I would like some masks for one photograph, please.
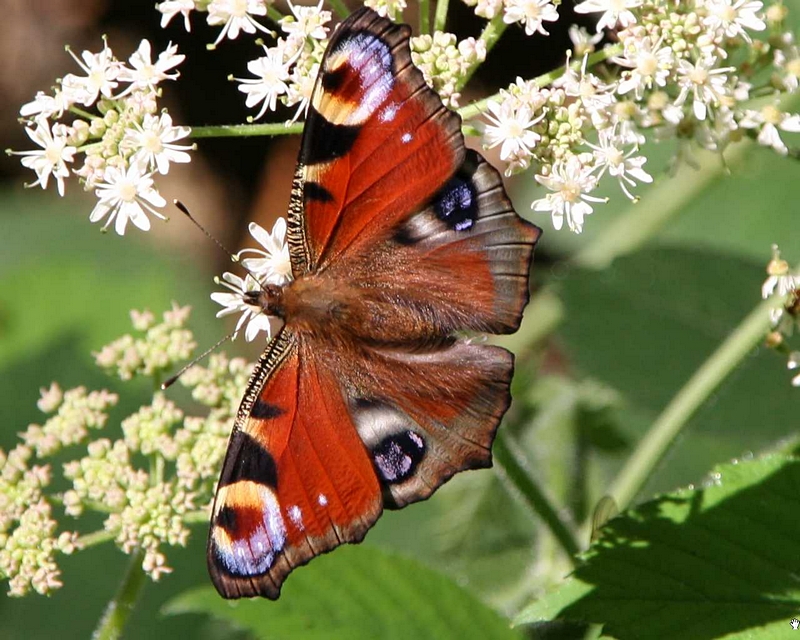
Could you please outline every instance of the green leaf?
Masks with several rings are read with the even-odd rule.
[[[790,630],[789,621],[800,613],[800,538],[797,527],[800,510],[800,459],[770,454],[758,460],[720,465],[710,476],[706,486],[681,490],[650,501],[608,522],[601,537],[583,557],[583,563],[559,589],[525,608],[515,620],[516,625],[556,619],[604,624],[605,632],[621,640],[632,638],[679,638],[687,640],[723,637],[757,639],[786,638]]]
[[[603,271],[573,269],[560,286],[567,318],[559,331],[567,361],[583,374],[599,380],[618,391],[624,399],[619,423],[630,440],[638,440],[687,380],[759,301],[764,265],[710,251],[662,248],[639,252],[619,259]],[[787,434],[795,423],[797,396],[785,367],[785,359],[764,348],[755,350],[721,386],[691,420],[643,492],[646,497],[699,479],[713,465],[751,451],[760,451]],[[599,495],[589,496],[596,501],[608,488],[601,485]],[[769,416],[769,420],[756,421],[755,416]]]
[[[339,638],[351,640],[381,638],[387,640],[420,637],[443,639],[520,639],[519,632],[510,629],[508,622],[446,577],[413,561],[363,545],[337,549],[335,553],[321,557],[290,577],[278,602],[256,599],[231,602],[223,600],[211,586],[190,590],[168,602],[163,609],[166,614],[201,613],[226,620],[262,639],[302,638],[306,640]]]

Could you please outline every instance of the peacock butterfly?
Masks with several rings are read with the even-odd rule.
[[[515,214],[498,174],[478,153],[465,149],[460,117],[445,107],[411,62],[408,25],[397,25],[364,7],[345,20],[333,34],[323,58],[308,111],[292,191],[287,230],[293,280],[284,286],[266,286],[254,301],[262,311],[285,321],[255,367],[237,414],[214,501],[207,552],[209,573],[223,598],[259,596],[276,599],[287,575],[296,567],[341,544],[360,542],[385,508],[394,509],[427,498],[457,471],[491,466],[491,447],[498,424],[509,405],[513,355],[499,347],[474,344],[455,335],[464,330],[498,334],[515,332],[528,297],[528,279],[533,250],[541,231]]]

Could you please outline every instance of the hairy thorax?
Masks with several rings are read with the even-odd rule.
[[[405,343],[429,342],[449,333],[423,305],[415,306],[411,300],[404,300],[405,305],[398,305],[397,294],[393,289],[374,285],[369,287],[324,273],[317,273],[299,277],[282,287],[268,286],[260,293],[258,303],[265,313],[283,318],[287,327],[295,333],[309,337],[348,342],[355,341],[370,344],[394,344],[399,336],[403,336]]]

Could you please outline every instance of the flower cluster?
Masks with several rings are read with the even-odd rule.
[[[246,277],[242,278],[230,272],[224,273],[221,279],[215,279],[216,283],[228,288],[229,292],[216,292],[211,295],[212,300],[224,307],[217,314],[217,318],[237,313],[241,314],[232,335],[234,339],[245,325],[245,339],[252,342],[261,330],[265,333],[268,341],[281,325],[280,319],[264,313],[259,301],[259,295],[265,285],[284,285],[292,279],[292,273],[288,245],[285,238],[287,225],[285,218],[278,218],[270,233],[254,222],[249,225],[250,234],[264,249],[245,249],[239,252],[237,260],[247,255],[254,256],[242,259],[242,265],[247,271]]]
[[[70,177],[70,165],[77,162],[77,154],[83,154],[83,165],[72,170],[81,180],[86,190],[94,190],[98,201],[90,216],[92,223],[106,219],[104,230],[113,222],[117,233],[123,235],[129,221],[142,230],[150,229],[149,215],[164,219],[158,208],[165,206],[165,200],[154,187],[153,174],[167,174],[171,163],[186,163],[191,159],[187,152],[193,147],[176,143],[190,134],[189,127],[174,126],[169,113],[158,111],[159,83],[178,78],[177,66],[185,59],[172,44],[154,60],[150,43],[144,39],[125,64],[116,58],[106,42],[99,54],[84,50],[80,57],[68,50],[84,74],[68,74],[58,81],[51,95],[40,91],[35,99],[22,107],[20,113],[26,123],[26,133],[41,149],[8,153],[22,156],[22,164],[36,173],[37,179],[31,186],[47,187],[51,177],[55,180],[59,194],[64,195],[66,178]]]
[[[33,590],[44,595],[61,586],[57,556],[111,540],[126,554],[141,553],[143,570],[154,580],[171,571],[165,553],[165,547],[186,545],[192,522],[205,522],[238,402],[253,365],[216,353],[207,368],[195,365],[180,379],[196,400],[209,408],[207,416],[189,416],[162,393],[155,393],[150,403],[121,421],[122,437],[114,440],[103,434],[109,410],[117,404],[117,396],[107,391],[88,391],[81,387],[64,391],[56,384],[42,390],[38,407],[50,417],[41,425],[30,425],[20,436],[23,442],[7,453],[0,450],[0,577],[9,580],[9,594],[20,596]],[[193,345],[193,337],[185,328],[189,308],[174,307],[158,325],[150,312],[131,313],[135,330],[145,334],[136,341],[138,353],[152,354],[163,348],[165,337],[185,332],[179,341]],[[106,367],[127,379],[135,375],[157,378],[165,363],[154,364],[146,354],[138,366],[131,367],[128,351],[109,346],[103,349]],[[65,515],[77,518],[88,512],[104,515],[103,529],[85,534],[59,528],[55,504],[62,505]],[[62,494],[52,491],[53,477],[59,470],[44,459],[58,452],[70,456],[60,469],[69,486]],[[173,353],[168,359],[171,365],[178,359]]]
[[[772,328],[767,337],[767,345],[787,356],[787,366],[791,371],[800,368],[800,350],[794,350],[789,346],[788,342],[792,337],[796,328],[800,325],[800,276],[791,270],[787,261],[781,258],[780,250],[776,244],[772,246],[772,257],[768,264],[766,269],[768,276],[762,286],[762,297],[771,302],[770,317]],[[792,378],[792,386],[800,386],[800,372]]]
[[[206,20],[209,25],[222,27],[217,38],[212,46],[217,46],[224,38],[236,39],[240,33],[254,34],[258,32],[271,33],[259,20],[268,15],[268,8],[271,3],[264,0],[167,0],[156,5],[156,9],[162,14],[161,27],[166,27],[179,13],[183,18],[186,31],[191,31],[190,14],[195,11],[207,13]]]
[[[602,78],[588,70],[588,55],[598,42],[576,28],[571,32],[576,51],[584,55],[559,76],[551,74],[532,82],[519,80],[488,103],[483,138],[486,148],[498,147],[509,174],[534,168],[536,181],[548,189],[548,194],[532,203],[533,210],[549,213],[557,230],[566,221],[571,231],[580,232],[585,218],[602,199],[591,195],[605,174],[615,178],[624,194],[635,202],[634,187],[653,178],[643,169],[646,159],[639,149],[649,132],[655,140],[675,138],[717,152],[747,136],[785,156],[789,152],[783,133],[800,131],[800,116],[781,109],[780,93],[797,91],[800,62],[792,34],[783,30],[788,9],[777,3],[764,10],[764,2],[740,0],[693,0],[677,3],[666,0],[588,0],[575,6],[576,12],[596,15],[598,32],[613,28],[620,43],[601,52],[609,60]],[[518,4],[507,1],[477,3],[476,13],[491,18],[502,9],[507,22]],[[543,16],[542,2],[529,0],[523,4]],[[769,27],[770,37],[766,43],[752,38]]]
[[[281,18],[279,24],[285,36],[277,38],[275,45],[270,47],[262,46],[265,55],[249,62],[247,68],[253,78],[232,78],[240,83],[239,90],[246,94],[246,105],[251,108],[261,104],[261,108],[255,119],[261,118],[268,110],[274,111],[279,103],[289,107],[296,106],[295,120],[304,114],[308,106],[321,59],[326,46],[331,13],[321,9],[321,3],[314,7],[291,6],[292,15]]]
[[[142,312],[132,311],[131,316],[134,328],[143,335],[137,337],[127,334],[102,348],[99,352],[93,354],[97,365],[110,372],[114,372],[121,380],[129,380],[137,375],[158,376],[169,370],[176,364],[188,358],[196,345],[191,332],[184,327],[190,311],[188,307],[181,307],[174,303],[172,309],[163,314],[163,322],[156,325],[154,315],[148,311]]]
[[[460,96],[458,89],[462,78],[472,69],[485,60],[487,53],[485,42],[470,37],[459,42],[454,34],[437,31],[432,35],[423,35],[411,39],[412,62],[421,70],[427,84],[438,93],[445,105],[453,108],[457,107]]]

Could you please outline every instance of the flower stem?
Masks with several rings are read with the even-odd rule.
[[[342,0],[328,0],[328,2],[332,8],[339,18],[344,19],[349,15],[350,11]]]
[[[105,530],[99,530],[94,532],[80,536],[77,541],[77,546],[83,549],[110,541],[115,538],[115,534]]]
[[[145,575],[142,565],[144,551],[138,550],[132,554],[128,569],[117,593],[109,603],[99,623],[92,636],[92,640],[115,640],[121,637],[125,625],[128,620],[139,597],[145,582]]]
[[[746,356],[762,341],[770,327],[769,310],[774,301],[766,300],[757,305],[694,374],[666,407],[637,447],[611,485],[610,492],[621,510],[627,507],[644,485],[662,457],[691,417],[721,383]]]
[[[268,136],[294,134],[298,134],[302,132],[303,128],[303,123],[286,124],[282,123],[266,123],[262,124],[225,125],[192,127],[190,137],[194,138],[227,137]]]
[[[419,0],[419,34],[430,34],[430,9],[429,0]]]
[[[532,475],[526,470],[524,456],[508,434],[501,430],[496,436],[492,450],[495,461],[501,469],[501,476],[511,484],[515,492],[519,492],[532,511],[544,521],[558,543],[569,557],[573,558],[580,550],[577,540],[559,515],[556,509]]]
[[[90,121],[99,117],[98,115],[91,113],[73,105],[69,107],[69,111],[72,113]]]
[[[284,17],[282,13],[272,5],[267,5],[267,16],[271,19],[276,23],[279,23],[282,18]]]
[[[491,50],[499,40],[508,25],[503,22],[503,13],[501,12],[488,22],[480,36],[480,40],[484,42],[486,47],[486,54],[487,58]],[[481,61],[476,61],[459,80],[456,86],[456,91],[460,91],[469,81],[480,65]]]
[[[434,31],[441,31],[445,28],[449,5],[449,0],[438,0],[436,6],[436,10],[434,18]]]

